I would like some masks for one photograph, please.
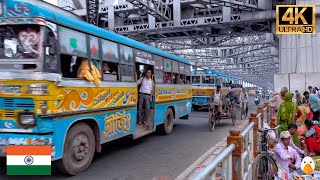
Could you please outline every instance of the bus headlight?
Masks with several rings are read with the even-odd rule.
[[[28,112],[21,112],[23,113],[19,113],[18,119],[20,124],[25,127],[32,127],[36,125],[35,117],[34,113]]]

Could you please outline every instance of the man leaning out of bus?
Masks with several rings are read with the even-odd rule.
[[[142,125],[142,124],[147,126],[148,125],[147,122],[148,117],[150,108],[150,102],[152,102],[152,96],[153,88],[154,84],[152,78],[152,72],[151,70],[147,70],[145,76],[140,77],[140,78],[138,81],[138,85],[140,85],[139,93],[138,114],[138,125]],[[145,110],[144,117],[143,119],[143,114],[142,110],[143,104],[145,105]]]

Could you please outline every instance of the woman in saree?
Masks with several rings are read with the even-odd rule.
[[[277,119],[277,123],[278,125],[282,125],[278,130],[279,135],[282,131],[287,131],[288,129],[288,125],[292,122],[294,122],[294,119],[297,113],[297,108],[298,108],[295,102],[292,101],[293,95],[292,93],[288,92],[287,92],[284,97],[284,101],[280,104],[278,111]],[[297,146],[299,143],[299,142],[297,134],[296,133],[293,137],[293,141]]]

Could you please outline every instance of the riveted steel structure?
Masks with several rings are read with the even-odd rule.
[[[279,71],[278,49],[279,39],[273,32],[272,26],[275,20],[275,14],[274,5],[280,2],[268,0],[100,0],[100,17],[99,26],[131,38],[184,57],[190,59],[194,65],[206,68],[229,73],[242,77],[247,81],[260,86],[272,86],[273,75]],[[59,0],[59,6],[68,9],[81,16],[85,16],[85,0]],[[292,2],[285,2],[281,0],[283,4]]]

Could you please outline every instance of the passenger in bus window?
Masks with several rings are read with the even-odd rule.
[[[140,85],[139,93],[138,114],[138,120],[137,124],[140,125],[148,125],[147,122],[149,114],[150,106],[150,102],[152,102],[152,95],[154,84],[152,78],[152,72],[151,70],[147,70],[145,76],[142,76],[139,80],[137,84]],[[145,108],[144,118],[142,112],[143,104]]]
[[[170,73],[165,73],[165,83],[171,84],[171,77]]]
[[[172,80],[173,84],[178,84],[179,78],[178,74],[174,73]]]
[[[103,73],[106,74],[110,74],[110,69],[107,62],[103,62]]]
[[[180,75],[180,84],[185,84],[184,80],[183,75]]]

